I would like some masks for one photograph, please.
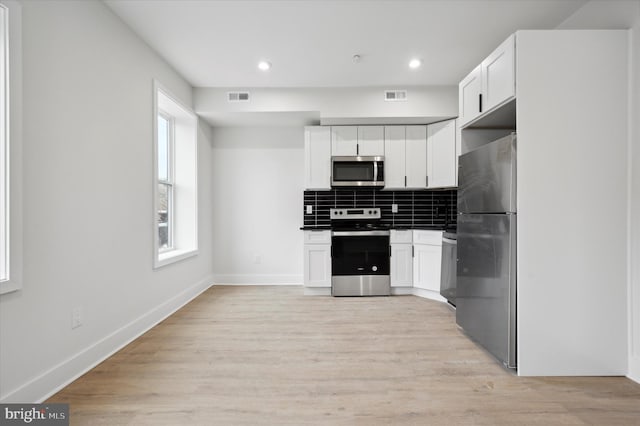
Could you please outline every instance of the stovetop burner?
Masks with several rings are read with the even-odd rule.
[[[391,226],[380,223],[381,217],[381,208],[348,208],[344,209],[332,208],[330,211],[331,225],[334,230],[349,231],[389,230]]]

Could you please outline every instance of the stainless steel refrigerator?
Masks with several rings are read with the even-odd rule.
[[[491,353],[507,367],[516,369],[516,230],[517,226],[516,201],[516,135],[515,133],[459,156],[458,217],[457,227],[458,233],[457,289],[456,320],[465,333]]]

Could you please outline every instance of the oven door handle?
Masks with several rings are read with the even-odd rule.
[[[332,236],[389,236],[391,231],[379,230],[377,231],[332,231]]]

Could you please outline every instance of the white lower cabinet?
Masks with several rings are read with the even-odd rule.
[[[331,231],[304,231],[304,284],[305,288],[331,288]]]
[[[413,247],[414,251],[413,264],[413,286],[420,289],[427,290],[439,293],[440,289],[441,260],[442,240],[442,231],[435,231],[413,230]]]
[[[413,283],[413,258],[412,231],[408,230],[391,230],[390,237],[391,254],[390,263],[390,283],[391,287],[412,287]]]

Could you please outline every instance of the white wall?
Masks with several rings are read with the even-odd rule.
[[[210,284],[212,270],[211,223],[211,146],[208,126],[201,126],[199,133],[200,256],[153,271],[152,166],[152,78],[156,78],[187,105],[192,103],[190,86],[121,22],[102,2],[86,1],[22,2],[23,52],[23,198],[24,250],[23,289],[0,297],[0,401],[38,401],[171,312]],[[71,330],[72,308],[83,308],[83,326]]]
[[[304,160],[304,129],[300,127],[231,127],[213,129],[214,146],[212,178],[213,184],[214,222],[214,260],[215,282],[219,284],[232,283],[242,284],[285,283],[302,283],[303,263],[302,253],[303,235],[299,229],[302,225]]]
[[[559,29],[628,29],[632,27],[635,22],[636,16],[640,1],[638,0],[591,0],[586,3],[557,27]]]
[[[629,135],[629,204],[628,209],[629,239],[628,243],[629,279],[629,359],[628,376],[640,383],[640,194],[640,122],[638,118],[640,114],[640,0],[593,0],[588,2],[558,27],[562,29],[630,29],[629,40]]]
[[[237,89],[221,88],[197,88],[194,92],[194,103],[196,112],[204,117],[214,126],[235,126],[243,119],[251,120],[254,124],[267,121],[259,116],[268,117],[268,121],[293,122],[300,126],[318,124],[328,125],[335,124],[419,124],[456,117],[458,113],[458,86],[387,87],[321,88],[241,88],[237,90],[248,91],[251,97],[250,102],[227,102],[227,92]],[[407,101],[399,102],[388,102],[384,100],[384,91],[391,89],[408,89]]]

